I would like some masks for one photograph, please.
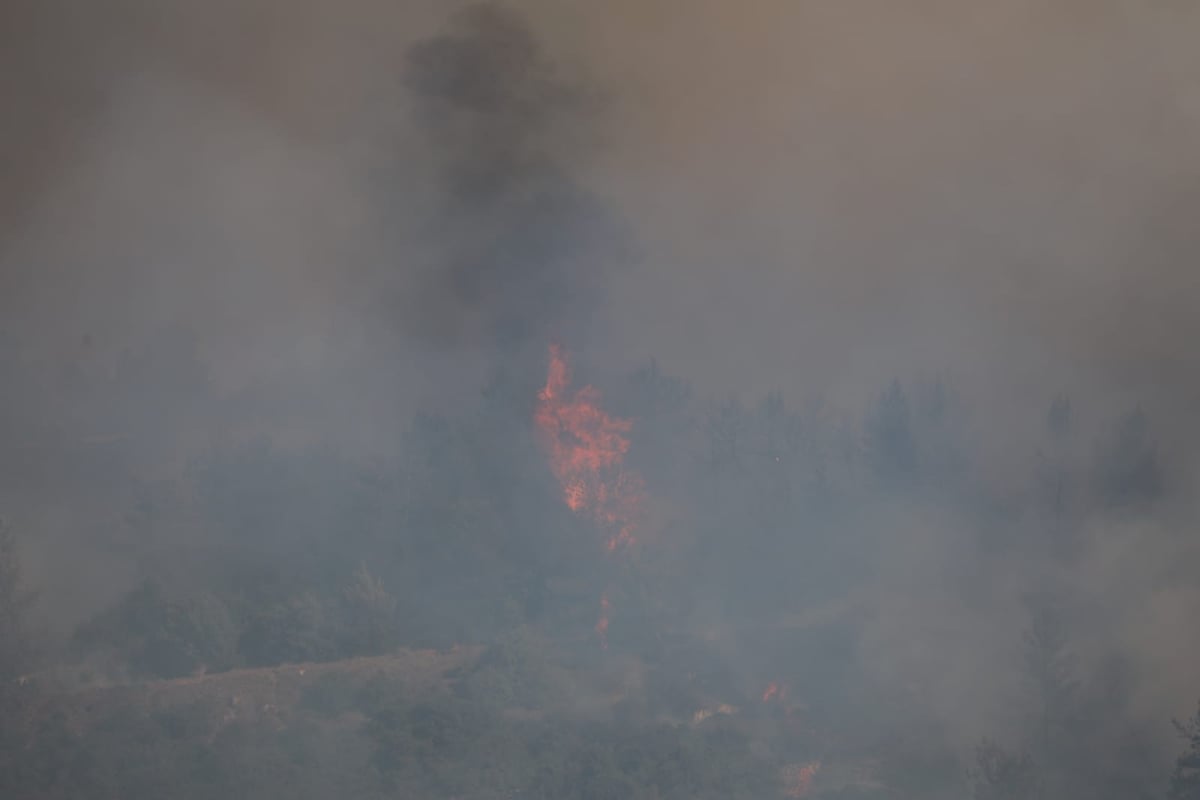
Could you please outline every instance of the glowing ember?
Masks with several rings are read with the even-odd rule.
[[[775,682],[771,682],[764,691],[762,697],[762,702],[766,703],[775,700],[781,702],[786,699],[788,692],[787,686]]]
[[[804,798],[810,790],[812,782],[821,765],[819,760],[802,765],[790,765],[784,768],[782,777],[785,788],[785,795],[791,798]]]
[[[589,385],[569,395],[570,372],[564,355],[558,346],[551,346],[549,370],[546,384],[540,392],[535,421],[546,443],[552,469],[563,490],[564,503],[574,512],[590,514],[609,535],[606,545],[610,552],[633,544],[635,524],[643,494],[643,483],[637,475],[622,469],[622,463],[630,445],[627,435],[633,426],[631,421],[611,417],[599,407],[599,392]]]

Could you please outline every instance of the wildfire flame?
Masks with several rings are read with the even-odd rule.
[[[762,697],[762,702],[766,703],[774,699],[781,702],[786,699],[788,692],[788,687],[775,682],[771,682],[764,691]]]
[[[628,434],[632,427],[632,421],[610,417],[600,406],[600,394],[594,387],[586,386],[570,394],[570,370],[561,348],[551,345],[547,382],[539,394],[535,422],[546,443],[551,467],[562,488],[565,503],[573,511],[591,516],[609,534],[605,545],[610,552],[635,544],[634,531],[643,494],[643,484],[639,476],[621,467],[630,445]]]
[[[802,765],[790,765],[783,770],[783,780],[785,787],[785,795],[791,798],[804,798],[810,790],[813,779],[822,765],[818,760]]]
[[[586,386],[569,395],[570,369],[561,348],[551,344],[547,381],[538,396],[535,423],[545,442],[552,471],[562,487],[564,502],[573,512],[590,515],[607,535],[605,546],[610,553],[635,544],[634,531],[644,488],[640,477],[621,466],[631,443],[627,435],[632,428],[632,421],[610,417],[600,406],[599,392],[593,387]],[[607,649],[610,603],[606,592],[601,598],[601,610],[595,629],[602,647]]]

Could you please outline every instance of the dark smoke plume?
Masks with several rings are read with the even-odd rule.
[[[441,183],[435,215],[426,231],[436,255],[420,277],[406,317],[417,333],[439,341],[481,340],[507,347],[542,343],[551,338],[575,339],[582,334],[599,301],[601,269],[618,254],[621,235],[615,219],[599,200],[580,185],[571,168],[578,157],[570,140],[571,127],[587,122],[592,99],[587,90],[560,80],[520,15],[492,4],[472,6],[458,16],[450,31],[412,45],[407,52],[405,82],[413,98],[417,119],[433,146]]]

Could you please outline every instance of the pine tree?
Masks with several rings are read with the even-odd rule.
[[[28,668],[32,661],[32,643],[25,620],[27,610],[34,598],[22,588],[22,572],[14,535],[10,527],[0,519],[0,682],[6,685]]]
[[[1187,749],[1177,758],[1168,793],[1169,800],[1200,800],[1200,707],[1197,712],[1185,722],[1174,721],[1174,724],[1181,738],[1187,742]]]

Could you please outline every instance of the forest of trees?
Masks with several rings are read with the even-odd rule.
[[[534,386],[501,372],[466,414],[416,416],[387,459],[359,459],[327,446],[287,446],[258,437],[203,447],[170,475],[148,467],[169,450],[169,419],[148,438],[112,445],[98,465],[80,458],[54,491],[70,492],[99,480],[105,503],[124,504],[91,546],[122,555],[137,576],[115,600],[81,619],[67,637],[37,631],[38,589],[21,573],[21,546],[38,532],[0,527],[0,700],[4,707],[0,793],[7,797],[323,797],[760,798],[786,795],[777,775],[790,758],[821,758],[832,772],[840,757],[871,752],[876,783],[820,789],[820,796],[1059,798],[1200,797],[1200,716],[1178,723],[1181,751],[1173,775],[1155,746],[1161,735],[1127,712],[1134,684],[1118,651],[1090,663],[1074,644],[1077,598],[1051,582],[1027,594],[1024,627],[987,632],[1010,645],[1021,679],[1022,722],[980,742],[953,740],[868,661],[854,616],[799,631],[785,626],[790,617],[831,607],[876,583],[881,568],[869,552],[887,515],[915,504],[950,514],[969,552],[1069,570],[1089,549],[1088,527],[1095,519],[1152,515],[1172,491],[1148,417],[1140,408],[1085,429],[1072,399],[1051,397],[1024,487],[988,486],[961,399],[945,381],[892,381],[856,415],[812,403],[796,410],[777,392],[756,403],[698,400],[685,382],[652,363],[605,390],[605,403],[635,421],[627,467],[643,473],[654,501],[674,510],[648,526],[631,562],[607,559],[592,523],[566,509],[529,423]],[[259,721],[221,727],[209,706],[110,709],[82,729],[54,707],[58,701],[101,687],[463,644],[488,644],[488,654],[441,693],[414,697],[388,684],[325,680],[306,694],[304,720],[280,729]],[[554,671],[566,664],[585,670],[615,658],[635,658],[649,670],[639,703],[599,716],[511,716],[511,708],[551,709],[567,696]],[[746,673],[768,669],[806,691],[807,728],[797,733],[784,717],[717,717],[700,727],[678,724],[712,696],[748,709],[760,703]],[[704,645],[702,631],[711,618],[743,631],[737,657]],[[99,403],[60,437],[123,423]],[[601,592],[613,601],[607,651],[592,633]],[[114,378],[76,375],[75,398],[103,397]],[[322,720],[364,719],[352,734]],[[173,367],[195,376],[185,357]],[[979,675],[981,693],[996,676]]]

